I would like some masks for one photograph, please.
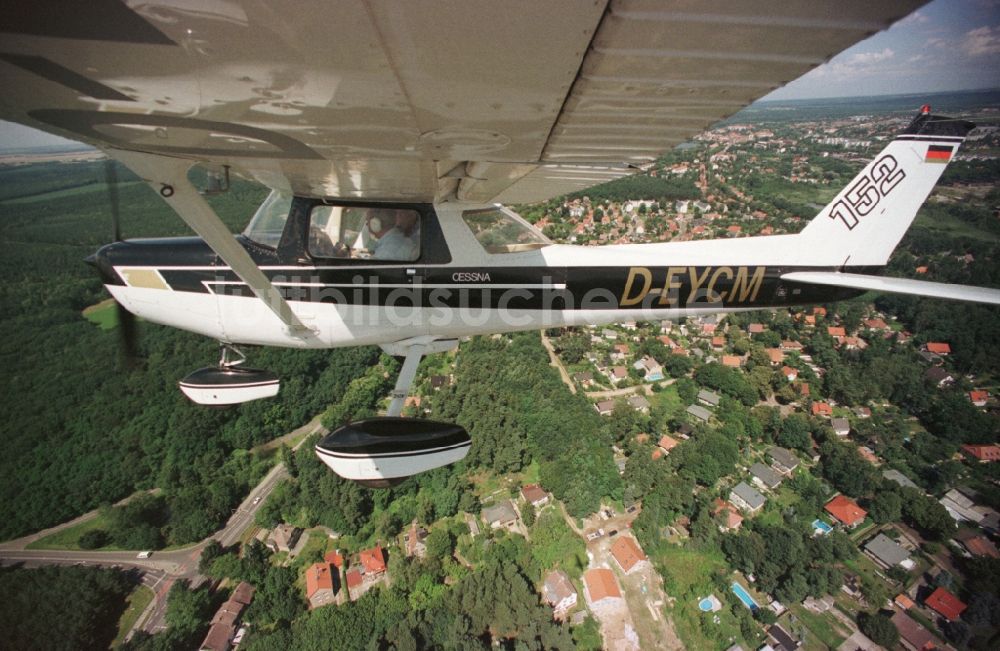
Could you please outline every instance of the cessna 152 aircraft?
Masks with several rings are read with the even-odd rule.
[[[242,368],[238,344],[318,348],[375,344],[405,359],[386,418],[357,422],[326,436],[315,451],[338,475],[380,485],[464,458],[469,436],[460,426],[399,417],[422,355],[452,349],[463,336],[557,326],[668,318],[841,300],[872,289],[1000,304],[1000,291],[873,276],[883,266],[973,124],[934,115],[927,106],[799,234],[724,240],[584,247],[555,244],[503,204],[543,200],[640,171],[658,155],[910,12],[923,2],[764,0],[750,4],[711,0],[396,1],[104,0],[68,4],[44,0],[5,11],[0,61],[6,82],[0,117],[94,144],[147,181],[199,237],[120,241],[102,248],[92,260],[119,305],[145,319],[214,337],[224,346],[219,367],[198,370],[179,384],[192,401],[225,405],[277,394],[279,378],[267,371]],[[273,188],[242,234],[233,237],[188,178],[196,163],[224,177],[233,171]]]

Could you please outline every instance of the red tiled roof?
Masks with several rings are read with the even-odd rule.
[[[764,325],[760,323],[751,323],[748,327],[748,332],[752,334],[760,333],[764,332]]]
[[[651,453],[651,459],[653,460],[657,460],[663,457],[663,451],[659,448],[655,448]]]
[[[611,552],[617,562],[624,572],[628,572],[638,563],[646,559],[646,556],[636,542],[630,536],[622,535],[615,542],[611,547]]]
[[[806,396],[806,397],[810,396],[810,388],[809,384],[805,382],[802,382],[798,384],[797,388],[801,396]]]
[[[318,590],[333,590],[334,585],[333,580],[333,567],[328,563],[317,563],[306,569],[306,596],[309,600]]]
[[[813,402],[811,409],[813,416],[824,415],[832,415],[832,407],[828,403],[822,402]]]
[[[742,359],[738,356],[724,355],[722,358],[722,365],[729,367],[740,367]]]
[[[785,376],[787,378],[797,377],[799,371],[793,367],[785,366],[782,368],[782,372]]]
[[[993,543],[982,535],[978,535],[964,541],[965,547],[974,555],[981,556],[985,556],[993,558],[1000,558],[1000,552]]]
[[[329,552],[324,555],[324,560],[339,569],[344,566],[343,558],[338,549],[333,551]]]
[[[529,503],[534,503],[547,497],[547,493],[537,484],[533,484],[522,487],[521,492],[522,497]]]
[[[912,601],[905,593],[901,593],[896,596],[894,601],[901,609],[907,610],[911,608],[916,604]]]
[[[620,598],[621,594],[614,577],[613,573],[610,569],[602,568],[594,568],[585,572],[583,577],[587,590],[592,602],[597,602],[607,597],[616,598]]]
[[[384,553],[378,542],[375,548],[360,551],[360,560],[365,569],[365,573],[377,573],[386,571],[386,561]]]
[[[724,336],[716,336],[712,338],[711,343],[713,347],[723,347],[726,341]]]
[[[671,450],[679,444],[679,442],[671,437],[666,435],[661,437],[658,443],[659,447],[667,451]]]
[[[784,353],[780,349],[774,348],[764,349],[771,363],[772,362],[776,364],[784,361]]]
[[[827,314],[827,310],[823,307],[815,306],[812,311],[814,315],[819,315],[824,316]]]
[[[847,525],[852,526],[864,520],[868,512],[859,506],[851,499],[843,495],[838,495],[825,505],[825,510],[838,520]]]
[[[1000,460],[1000,446],[994,445],[962,444],[961,449],[976,458],[982,461],[996,461]]]
[[[951,351],[949,343],[935,342],[928,342],[926,345],[927,351],[932,353],[939,354],[949,354]]]
[[[974,390],[969,392],[970,400],[974,403],[987,401],[989,397],[989,393],[987,391],[979,390]]]
[[[835,337],[841,336],[846,336],[846,331],[844,327],[829,326],[827,329],[828,335]]]
[[[362,584],[363,580],[362,574],[358,568],[351,568],[346,573],[346,583],[349,588],[353,588]]]
[[[932,609],[951,621],[956,621],[967,606],[954,595],[944,588],[939,587],[924,601],[925,605]]]

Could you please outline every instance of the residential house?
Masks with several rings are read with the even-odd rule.
[[[618,335],[614,330],[606,329],[602,329],[602,335],[604,339],[611,340],[616,340]]]
[[[378,542],[374,548],[362,550],[359,554],[360,562],[363,568],[365,581],[372,581],[383,575],[387,569],[385,553]]]
[[[719,395],[709,390],[702,389],[698,392],[697,397],[698,401],[708,406],[716,407],[719,406],[721,399]]]
[[[828,335],[834,338],[840,338],[848,336],[844,327],[828,326],[827,331]]]
[[[984,390],[974,390],[969,392],[969,397],[974,406],[981,407],[985,407],[989,398],[989,392]]]
[[[954,377],[941,367],[939,366],[935,366],[930,368],[924,373],[924,377],[939,388],[947,386],[954,382]]]
[[[927,607],[936,612],[949,621],[957,621],[962,613],[968,606],[945,588],[939,587],[925,599],[924,604]]]
[[[757,334],[762,334],[765,330],[765,326],[760,323],[752,323],[748,325],[748,334],[752,335]]]
[[[621,599],[621,594],[612,571],[606,568],[594,568],[586,571],[583,576],[585,588],[585,596],[589,605],[593,607],[602,603],[610,603],[617,599]]]
[[[835,433],[839,437],[847,437],[851,430],[851,426],[847,418],[833,418],[831,421],[831,425]]]
[[[853,409],[854,414],[859,418],[863,419],[871,417],[872,413],[871,409],[867,407],[857,407]]]
[[[960,533],[959,537],[963,545],[969,553],[975,556],[980,556],[992,558],[1000,558],[1000,551],[993,542],[981,534],[973,532],[969,532],[970,535],[963,535]]]
[[[996,445],[964,444],[960,447],[966,454],[976,459],[981,463],[986,463],[1000,461],[1000,446]]]
[[[627,400],[627,404],[634,409],[643,413],[648,413],[651,407],[651,403],[647,400],[645,396],[639,395],[632,395]]]
[[[848,528],[853,528],[862,523],[867,516],[867,512],[859,506],[851,499],[844,495],[838,495],[828,502],[824,507],[827,512]]]
[[[976,505],[972,499],[957,489],[951,489],[939,501],[956,521],[969,521],[978,524],[983,520],[985,513],[979,508]]]
[[[769,348],[764,350],[769,359],[771,365],[777,365],[782,363],[785,358],[784,353],[780,349],[776,348]]]
[[[451,381],[451,377],[446,375],[434,375],[429,378],[431,388],[436,391],[443,387],[450,385]]]
[[[347,587],[349,592],[352,593],[352,599],[356,599],[355,592],[364,584],[364,578],[361,568],[357,567],[352,567],[346,571],[345,576]]]
[[[609,379],[615,384],[627,378],[628,374],[627,368],[623,366],[615,366],[610,369],[609,374]]]
[[[758,462],[753,464],[750,468],[753,483],[764,489],[772,490],[781,485],[782,477],[769,467]]]
[[[883,319],[879,318],[865,319],[863,322],[867,329],[872,330],[880,330],[884,331],[889,329],[889,327]]]
[[[613,352],[609,356],[611,360],[616,361],[623,361],[630,351],[630,347],[626,344],[617,344],[613,346]]]
[[[706,422],[710,419],[712,414],[706,409],[698,405],[689,405],[685,411],[687,413],[704,422]]]
[[[718,523],[719,530],[723,533],[739,529],[743,521],[743,517],[739,512],[738,508],[729,502],[716,498],[714,502],[715,507],[711,513]]]
[[[302,533],[302,529],[296,527],[292,525],[283,523],[276,526],[272,531],[267,540],[266,546],[274,553],[283,552],[289,552],[294,548]]]
[[[599,415],[604,416],[611,414],[613,412],[615,405],[615,400],[603,400],[595,404],[595,408],[599,414]]]
[[[416,557],[421,558],[425,556],[426,552],[426,546],[425,541],[429,533],[424,527],[418,526],[416,520],[411,523],[411,527],[403,534],[403,546],[407,557]]]
[[[864,547],[865,552],[879,565],[885,569],[901,566],[907,569],[912,569],[914,565],[907,550],[884,534],[880,533],[875,537],[866,543]]]
[[[561,570],[553,570],[546,575],[542,588],[543,599],[553,608],[555,618],[560,619],[573,607],[577,604],[578,596],[572,582],[566,573]]]
[[[828,417],[832,416],[832,408],[827,402],[812,402],[811,409],[812,416],[819,416]]]
[[[592,372],[587,371],[585,372],[578,372],[573,375],[573,379],[585,388],[591,387],[595,384]]]
[[[798,375],[798,370],[792,367],[788,366],[782,366],[782,373],[788,382],[793,382],[797,379]]]
[[[768,627],[767,631],[768,635],[768,641],[773,643],[771,645],[774,651],[794,651],[801,647],[801,642],[778,624],[775,624]]]
[[[791,340],[782,340],[780,346],[781,350],[788,351],[800,351],[803,349],[803,345],[800,342]]]
[[[930,353],[937,355],[948,355],[952,352],[949,343],[937,342],[928,342],[925,346],[925,350]]]
[[[894,469],[884,470],[882,474],[884,478],[894,482],[901,486],[919,489],[917,485],[905,475],[899,471]]]
[[[663,454],[669,454],[670,451],[680,443],[671,437],[663,434],[658,442],[658,447],[663,450]]]
[[[228,651],[236,634],[236,626],[243,611],[251,602],[255,591],[253,586],[245,582],[241,582],[234,591],[228,600],[222,604],[213,617],[207,634],[199,647],[199,651]]]
[[[517,522],[517,517],[515,509],[509,500],[504,500],[493,506],[482,509],[481,515],[484,521],[489,524],[492,529],[506,528],[509,529],[515,526]]]
[[[738,356],[730,355],[722,355],[722,364],[727,367],[734,368],[740,368],[742,364],[742,358]]]
[[[649,382],[658,382],[663,379],[663,368],[660,363],[648,355],[647,355],[631,366],[641,372],[643,379]]]
[[[334,602],[339,583],[339,571],[330,563],[323,562],[311,565],[306,571],[306,597],[311,610]]]
[[[902,611],[897,611],[892,615],[891,620],[899,633],[901,645],[909,651],[932,651],[938,648],[937,638],[927,629]]]
[[[726,338],[723,336],[714,336],[711,340],[711,345],[713,349],[720,350],[724,348],[726,343]]]
[[[647,558],[635,540],[630,536],[622,534],[615,541],[612,545],[610,550],[612,555],[624,573],[628,574]]]
[[[648,356],[644,356],[642,359],[634,363],[633,367],[643,373],[644,380],[650,382],[656,382],[664,379],[662,367],[656,360]]]
[[[530,504],[535,507],[541,507],[549,502],[549,494],[537,484],[530,484],[522,487],[521,491],[521,496],[526,504]]]
[[[729,501],[743,510],[752,514],[760,510],[764,505],[766,501],[763,495],[749,485],[744,482],[740,482],[731,491],[729,495]]]
[[[768,451],[768,455],[771,459],[773,468],[778,472],[789,477],[798,466],[800,462],[797,456],[789,450],[778,446],[772,446]]]

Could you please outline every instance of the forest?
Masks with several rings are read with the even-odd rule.
[[[0,202],[0,241],[5,251],[0,262],[5,281],[0,287],[0,358],[5,371],[0,385],[7,407],[0,431],[6,446],[0,464],[0,538],[11,538],[62,522],[93,508],[113,503],[137,490],[161,487],[163,496],[139,502],[116,516],[120,525],[103,542],[126,548],[151,548],[200,540],[223,524],[234,507],[272,462],[248,450],[310,420],[378,358],[370,350],[304,351],[265,349],[251,351],[250,362],[277,371],[283,378],[282,397],[277,400],[248,404],[232,410],[207,410],[190,404],[177,389],[176,381],[194,369],[214,363],[218,353],[213,341],[173,329],[140,323],[140,367],[131,369],[122,362],[116,328],[104,329],[82,317],[82,310],[107,298],[95,273],[82,259],[112,238],[102,162],[73,164],[46,164],[0,169],[0,188],[18,187],[21,197]],[[186,234],[186,226],[152,191],[119,170],[123,235],[165,236]],[[242,228],[264,194],[259,187],[237,182],[230,193],[212,198],[218,212],[234,230]]]

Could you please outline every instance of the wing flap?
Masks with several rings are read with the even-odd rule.
[[[927,297],[1000,305],[1000,290],[991,288],[876,276],[836,272],[816,272],[794,272],[782,274],[782,280],[805,283],[920,296]]]

